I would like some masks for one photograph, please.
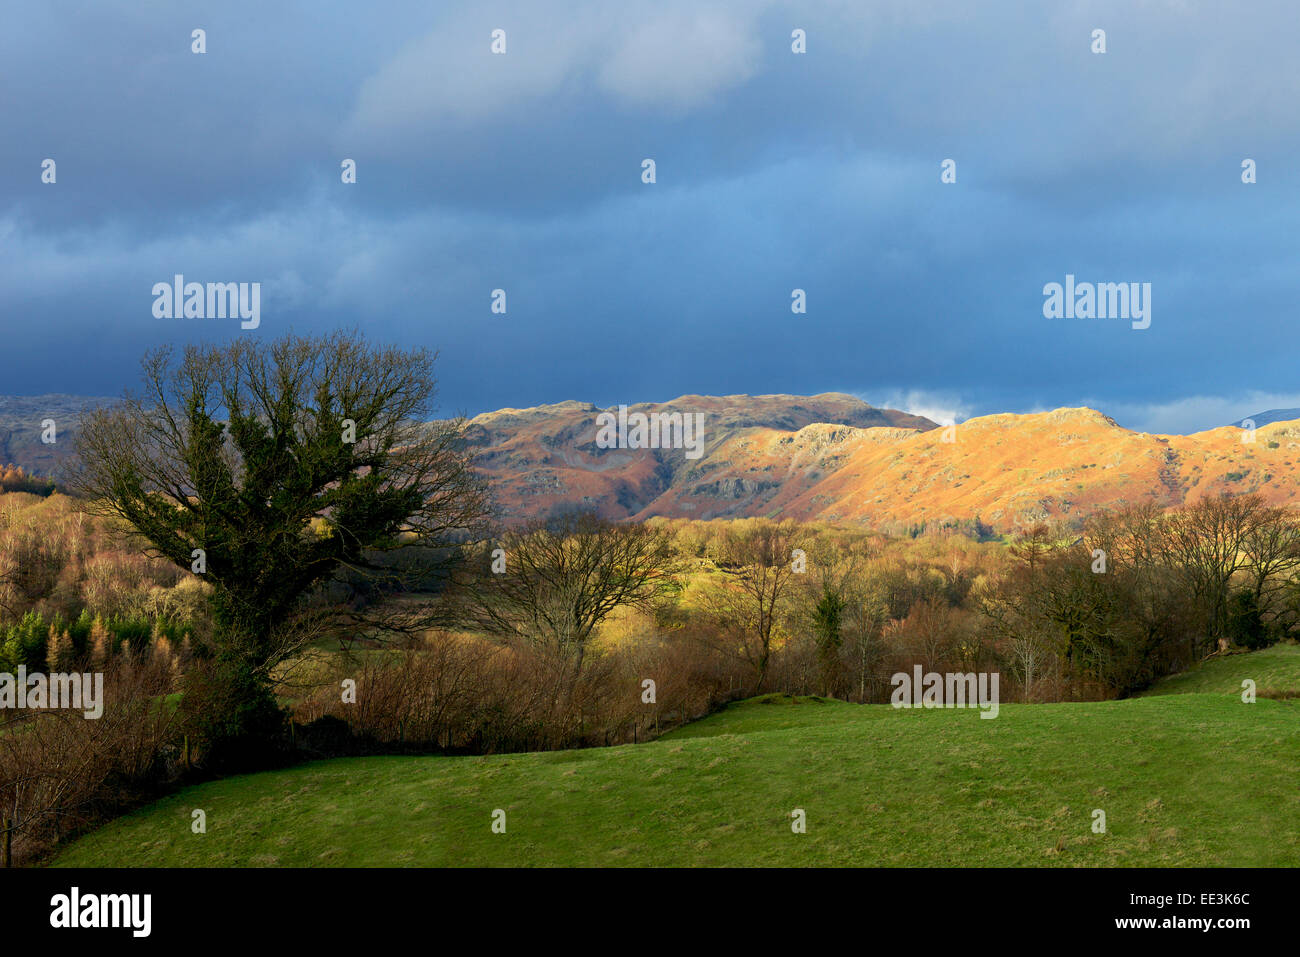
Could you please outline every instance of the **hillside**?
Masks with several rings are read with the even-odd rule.
[[[1257,698],[1266,697],[1283,699],[1300,698],[1300,644],[1279,644],[1257,652],[1220,656],[1197,663],[1186,671],[1164,678],[1144,694],[1151,695],[1197,693],[1242,695],[1244,679],[1254,680]]]
[[[875,407],[843,393],[813,396],[683,396],[669,402],[632,405],[628,412],[701,414],[702,432],[697,458],[683,449],[598,448],[598,415],[607,411],[579,401],[484,413],[468,421],[467,437],[479,471],[488,479],[502,517],[514,522],[570,507],[592,508],[613,519],[661,516],[702,519],[771,516],[901,527],[981,521],[1000,533],[1041,518],[1079,519],[1100,508],[1151,500],[1166,508],[1225,493],[1258,492],[1272,504],[1300,504],[1300,420],[1261,425],[1247,444],[1239,427],[1225,427],[1185,436],[1132,432],[1090,408],[1068,408],[1033,414],[998,414],[971,419],[949,431],[922,417]],[[38,474],[55,474],[70,450],[80,406],[105,401],[54,396],[29,399],[0,399],[0,464],[10,461]],[[40,421],[48,416],[60,425],[57,445],[39,442]]]
[[[708,439],[702,458],[690,461],[681,450],[603,450],[596,448],[596,407],[574,403],[480,416],[471,423],[479,468],[489,477],[504,513],[511,518],[537,514],[565,505],[593,506],[611,518],[666,516],[706,519],[765,515],[873,524],[936,525],[980,519],[1000,532],[1046,516],[1076,520],[1097,509],[1150,499],[1167,508],[1218,494],[1257,491],[1272,503],[1300,503],[1300,422],[1279,422],[1258,429],[1254,443],[1243,443],[1240,428],[1222,428],[1187,436],[1135,433],[1090,409],[1065,409],[1033,414],[1000,414],[971,419],[950,431],[906,420],[897,412],[892,423],[854,424],[850,405],[839,403],[835,420],[792,414],[779,424],[764,424],[761,415],[735,416],[734,405],[717,410],[707,403],[738,402],[739,396],[724,400],[687,397],[654,407],[707,411]],[[762,397],[789,402],[793,397]]]
[[[0,465],[17,464],[29,473],[44,476],[57,476],[63,464],[71,454],[79,420],[85,409],[114,402],[110,398],[50,394],[39,396],[0,396]],[[47,419],[55,423],[54,443],[42,442],[43,423]]]
[[[1290,408],[1286,409],[1272,409],[1246,417],[1258,427],[1276,422],[1289,421],[1300,419],[1300,408]],[[1241,427],[1243,419],[1228,424],[1232,426]]]
[[[974,710],[916,710],[780,697],[750,700],[646,745],[481,757],[383,757],[334,760],[193,786],[80,839],[55,860],[54,866],[757,866],[1300,866],[1300,793],[1294,785],[1300,758],[1296,704],[1265,699],[1247,706],[1231,695],[1183,694],[1101,703],[1003,706],[997,720],[982,720]],[[208,833],[190,833],[193,808],[206,809]],[[507,814],[506,834],[491,833],[491,814],[499,807]],[[807,833],[792,834],[790,812],[806,811]],[[1107,833],[1092,833],[1093,809],[1106,811]]]
[[[644,403],[628,406],[628,412],[703,414],[703,455],[694,461],[681,449],[604,449],[597,446],[597,417],[603,410],[589,403],[569,402],[523,410],[508,409],[477,416],[469,422],[468,440],[478,450],[475,463],[489,479],[504,516],[511,518],[529,517],[567,506],[593,507],[610,518],[665,516],[713,518],[756,514],[786,487],[803,487],[838,468],[845,455],[844,441],[872,432],[907,436],[937,427],[929,419],[894,410],[878,409],[846,394],[829,393],[816,396],[684,396],[666,403]]]
[[[1258,429],[1255,443],[1243,443],[1241,429],[1222,428],[1186,436],[1137,433],[1124,429],[1105,416],[1090,409],[1063,409],[1026,415],[993,415],[969,420],[956,428],[955,441],[945,443],[939,431],[900,436],[893,442],[863,443],[839,470],[802,494],[778,502],[785,514],[847,521],[891,519],[910,522],[980,518],[1002,531],[1020,522],[1048,517],[1077,518],[1103,507],[1149,500],[1168,507],[1226,493],[1260,492],[1269,503],[1300,503],[1300,422],[1278,423]]]

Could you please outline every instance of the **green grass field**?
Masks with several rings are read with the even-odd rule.
[[[901,710],[810,699],[752,699],[646,745],[487,757],[383,757],[333,760],[194,786],[84,837],[57,857],[54,866],[690,865],[1300,866],[1300,702],[1267,700],[1245,705],[1236,695],[1187,693],[1089,704],[1005,705],[993,721],[972,710]],[[790,814],[795,807],[806,811],[807,833],[792,834]],[[191,810],[206,810],[207,834],[191,834]],[[1106,834],[1092,833],[1093,809],[1106,811]],[[506,834],[491,833],[491,814],[506,811]]]
[[[1300,644],[1280,644],[1261,651],[1215,658],[1200,663],[1187,671],[1162,680],[1144,694],[1153,695],[1188,693],[1214,693],[1241,694],[1243,679],[1255,680],[1257,696],[1284,698],[1300,696]]]

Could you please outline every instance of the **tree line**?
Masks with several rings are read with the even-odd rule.
[[[501,751],[635,741],[734,699],[774,691],[887,701],[891,675],[919,664],[932,671],[1000,671],[1005,693],[1030,702],[1125,696],[1206,656],[1294,637],[1300,622],[1300,533],[1291,513],[1252,496],[1209,498],[1167,513],[1143,503],[1092,516],[1079,528],[1037,523],[1000,542],[981,521],[937,535],[778,520],[612,522],[591,511],[562,511],[518,525],[498,522],[457,420],[434,420],[433,353],[371,346],[355,331],[326,336],[157,350],[144,357],[141,394],[87,417],[79,433],[77,466],[64,484],[76,499],[8,494],[0,506],[0,647],[6,666],[96,667],[108,673],[111,708],[99,733],[60,718],[7,714],[0,735],[6,753],[0,798],[34,847],[93,819],[112,780],[117,803],[183,774],[245,769],[309,755],[395,750]],[[73,761],[104,734],[128,735],[133,721],[148,729],[122,760]],[[22,721],[42,732],[14,734]]]

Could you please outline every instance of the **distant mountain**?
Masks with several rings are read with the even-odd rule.
[[[679,411],[705,414],[705,440],[711,447],[737,434],[758,429],[794,431],[818,421],[864,428],[887,427],[924,430],[938,427],[926,417],[875,407],[842,392],[807,397],[783,395],[711,397],[685,396],[667,403],[641,403],[628,406],[628,412]],[[509,476],[510,469],[525,470],[544,469],[556,456],[566,456],[566,448],[579,445],[579,435],[587,428],[592,452],[599,457],[620,450],[599,450],[594,445],[595,417],[601,410],[589,403],[568,401],[526,409],[504,409],[479,415],[470,421],[467,433],[470,443],[482,450],[477,457],[486,473]],[[81,415],[87,410],[119,401],[111,398],[54,394],[34,397],[0,396],[0,465],[13,463],[29,472],[56,476],[71,454]],[[673,471],[682,456],[663,449],[658,467]],[[41,440],[45,420],[54,420],[56,442],[47,444]],[[617,453],[604,467],[620,459]]]
[[[514,522],[572,507],[591,508],[610,518],[783,516],[896,528],[980,521],[1000,532],[1047,516],[1074,519],[1123,503],[1153,501],[1164,508],[1220,494],[1257,491],[1271,503],[1300,505],[1300,413],[1279,409],[1280,422],[1257,419],[1253,443],[1237,424],[1186,436],[1132,432],[1091,408],[1065,408],[1043,413],[988,415],[945,429],[923,417],[873,406],[842,393],[812,396],[684,396],[669,402],[629,405],[625,414],[702,415],[701,442],[692,449],[604,447],[597,440],[601,414],[619,412],[578,401],[484,413],[467,422],[467,436],[477,468],[488,480],[502,517]],[[47,396],[0,400],[0,463],[12,462],[34,472],[57,475],[82,408],[113,400]],[[59,431],[56,445],[40,443],[41,420],[54,418]]]
[[[1300,407],[1291,409],[1276,409],[1258,413],[1248,417],[1254,424],[1256,428],[1264,425],[1282,422],[1300,420]],[[1241,428],[1243,419],[1228,424]]]
[[[870,415],[848,396],[687,398],[643,409],[696,409],[732,413],[709,418],[709,440],[700,459],[688,460],[680,450],[600,450],[595,444],[597,408],[579,402],[479,416],[470,429],[499,421],[500,431],[475,437],[479,467],[488,477],[505,515],[519,519],[572,505],[592,506],[610,518],[779,516],[902,527],[980,521],[1001,532],[1042,518],[1078,519],[1099,509],[1148,500],[1165,508],[1212,495],[1257,491],[1273,503],[1300,503],[1300,422],[1261,426],[1253,443],[1244,443],[1240,428],[1226,427],[1183,437],[1131,432],[1095,410],[1074,407],[1033,414],[999,414],[970,419],[951,430],[907,421],[863,426],[835,421],[814,404],[830,401],[837,412]],[[769,416],[797,403],[804,414],[767,426],[748,403],[759,403]]]
[[[876,408],[848,394],[828,393],[810,397],[783,395],[683,396],[669,402],[628,405],[626,413],[702,414],[704,439],[700,458],[691,459],[682,449],[603,449],[597,445],[597,417],[605,411],[589,403],[567,402],[524,410],[506,409],[477,416],[469,422],[468,439],[478,449],[476,464],[488,478],[504,517],[521,519],[576,505],[595,509],[610,518],[645,517],[656,515],[710,517],[762,514],[764,505],[783,491],[805,487],[835,469],[847,451],[846,440],[866,433],[915,434],[938,428],[930,419],[900,411]]]
[[[0,396],[0,465],[14,464],[33,474],[57,477],[64,462],[69,458],[81,416],[89,408],[115,403],[115,399],[103,397],[87,397],[62,394],[49,394],[40,396]],[[53,432],[48,434],[45,423],[53,421]],[[53,438],[53,442],[42,441],[43,436]]]

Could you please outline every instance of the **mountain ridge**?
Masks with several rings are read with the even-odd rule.
[[[1212,495],[1257,492],[1274,504],[1300,505],[1300,419],[1263,423],[1252,433],[1230,425],[1187,435],[1134,432],[1088,406],[1027,413],[995,413],[943,427],[920,415],[875,407],[849,394],[829,392],[809,397],[783,394],[711,396],[687,394],[668,401],[627,404],[625,413],[701,413],[704,425],[697,458],[681,448],[602,448],[597,442],[598,416],[620,410],[578,400],[486,412],[466,419],[466,438],[477,469],[487,479],[502,518],[510,523],[574,507],[593,509],[611,519],[787,517],[907,529],[976,524],[1002,532],[1045,517],[1075,521],[1097,510],[1147,500],[1166,508]],[[65,396],[0,398],[0,457],[38,474],[56,474],[75,437],[77,408],[108,400]],[[41,420],[55,417],[60,432],[54,446],[39,442]]]
[[[1272,409],[1261,412],[1230,423],[1225,427],[1243,427],[1244,422],[1253,422],[1256,427],[1286,421],[1300,420],[1300,408],[1293,408],[1289,409]]]

